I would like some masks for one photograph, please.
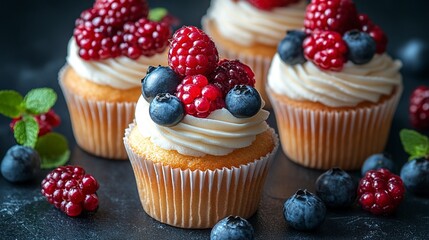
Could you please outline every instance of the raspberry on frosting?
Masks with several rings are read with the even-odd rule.
[[[294,3],[298,2],[300,0],[246,0],[250,3],[257,8],[264,10],[270,10],[277,7],[283,7],[288,5]]]

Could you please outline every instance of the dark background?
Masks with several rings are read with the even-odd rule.
[[[0,89],[14,89],[24,94],[32,88],[49,86],[58,92],[58,101],[54,108],[64,121],[57,131],[66,135],[69,140],[72,153],[70,163],[82,165],[100,181],[100,209],[95,215],[76,218],[69,218],[49,205],[41,196],[39,184],[47,172],[42,172],[36,181],[25,184],[15,185],[8,183],[0,176],[0,225],[1,239],[62,239],[89,238],[112,239],[167,239],[208,238],[210,230],[183,230],[160,224],[146,215],[140,205],[131,167],[128,161],[119,162],[97,158],[86,153],[76,146],[72,133],[68,112],[61,92],[57,83],[57,72],[65,62],[67,42],[72,35],[74,21],[80,12],[93,4],[93,0],[38,0],[2,1],[0,3]],[[281,208],[283,201],[299,188],[314,190],[314,181],[321,172],[301,167],[291,163],[280,150],[267,182],[259,211],[250,220],[255,228],[257,239],[337,238],[344,239],[405,239],[425,239],[429,231],[429,200],[408,195],[394,217],[375,217],[362,212],[358,207],[339,212],[329,212],[327,220],[316,233],[301,233],[288,228],[282,218]],[[379,0],[375,1],[355,0],[358,10],[369,15],[373,21],[382,27],[389,37],[388,51],[395,56],[398,49],[411,39],[419,38],[428,43],[429,39],[428,25],[429,21],[428,11],[429,3],[423,0]],[[407,156],[400,145],[398,134],[400,129],[410,127],[407,114],[408,98],[412,89],[418,85],[427,84],[429,77],[418,76],[404,72],[404,93],[393,122],[391,134],[386,150],[391,153],[399,166],[406,161]],[[181,20],[182,25],[200,25],[200,20],[209,5],[209,0],[196,1],[161,0],[148,2],[151,7],[165,7]],[[8,127],[9,119],[0,115],[0,157],[2,158],[9,147],[15,143]],[[274,119],[272,115],[268,122],[275,128]]]

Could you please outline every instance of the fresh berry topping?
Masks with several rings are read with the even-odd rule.
[[[334,208],[345,208],[351,206],[354,202],[356,198],[356,191],[357,187],[352,178],[349,174],[342,170],[338,168],[332,168],[318,177],[316,181],[316,193],[318,197],[320,197],[327,207]]]
[[[219,221],[212,229],[210,236],[210,240],[222,240],[226,239],[241,240],[254,240],[254,230],[251,224],[245,219],[238,216],[229,216]]]
[[[372,37],[367,33],[356,30],[352,30],[344,33],[343,39],[347,45],[348,49],[348,60],[349,60],[356,64],[363,64],[367,63],[372,59],[375,54],[376,50],[376,44]]]
[[[390,156],[386,153],[377,153],[379,154],[374,154],[368,157],[365,161],[362,166],[361,171],[362,176],[364,176],[367,171],[372,170],[376,170],[382,168],[388,169],[389,171],[394,172],[395,170],[395,165]]]
[[[316,30],[329,31],[334,31],[342,34],[349,30],[355,29],[359,28],[359,23],[357,10],[354,3],[350,0],[313,0],[307,7],[305,16],[304,25],[306,32],[310,33]]]
[[[373,23],[370,19],[366,14],[360,14],[358,15],[360,30],[369,34],[374,40],[376,44],[376,53],[382,53],[386,51],[387,44],[388,40],[387,37],[381,28]]]
[[[404,185],[400,177],[392,173],[388,169],[369,170],[365,175],[360,181],[358,188],[358,195],[359,203],[363,209],[377,215],[384,214],[389,214],[395,211],[398,206],[404,197],[405,190]]]
[[[342,37],[339,33],[330,31],[322,31],[313,33],[306,38],[303,43],[305,57],[321,68],[325,70],[340,71],[347,60],[346,56],[347,54],[347,46]]]
[[[160,93],[167,93],[174,94],[178,85],[181,83],[181,79],[171,68],[162,66],[155,67],[149,66],[148,70],[146,75],[142,81],[142,94],[146,101],[150,103],[155,96]]]
[[[300,0],[248,0],[248,2],[252,4],[254,6],[259,9],[266,10],[270,10],[277,7],[283,7],[288,5],[294,3],[298,2]]]
[[[123,42],[120,46],[123,54],[124,55],[132,59],[136,59],[142,55],[151,56],[158,53],[162,53],[168,44],[168,40],[171,34],[170,27],[164,23],[154,22],[143,18],[133,23],[127,23],[124,25],[123,36]]]
[[[214,110],[222,108],[225,105],[222,96],[222,94],[218,87],[212,84],[209,84],[207,78],[202,75],[197,75],[193,76],[188,76],[184,78],[177,88],[176,96],[181,100],[185,107],[186,114],[192,115],[197,117],[204,118],[208,116]]]
[[[402,167],[400,175],[402,180],[403,180],[404,184],[408,191],[421,196],[425,196],[425,197],[429,196],[429,161],[425,158],[420,158],[409,161]]]
[[[234,116],[238,118],[246,118],[251,117],[257,114],[261,107],[261,99],[260,95],[256,89],[250,86],[246,85],[237,85],[230,90],[226,96],[225,101],[226,107],[230,113]]]
[[[176,31],[171,42],[168,57],[169,66],[177,73],[182,76],[186,76],[202,74],[207,76],[216,68],[219,59],[218,52],[214,43],[203,31],[193,26],[186,26],[188,27],[183,27]]]
[[[152,120],[157,124],[163,126],[173,126],[179,123],[183,119],[184,115],[184,109],[182,104],[179,99],[175,96],[168,93],[159,93],[151,102],[149,108],[149,114]]]
[[[286,221],[290,226],[298,230],[312,230],[316,228],[322,224],[325,218],[326,214],[326,208],[323,202],[320,198],[308,191],[300,189],[291,197],[285,201],[283,210],[283,214]]]
[[[221,91],[224,96],[236,85],[242,84],[247,85],[254,87],[255,83],[254,74],[250,67],[242,63],[238,60],[232,60],[222,59],[216,68],[210,76],[210,82],[217,86]]]
[[[58,127],[61,122],[61,120],[59,116],[55,113],[53,109],[50,109],[49,111],[43,114],[37,115],[36,114],[35,118],[39,126],[39,131],[38,135],[39,137],[44,135],[52,131],[52,128]],[[10,126],[11,129],[13,132],[15,124],[23,118],[21,117],[13,119],[9,126]]]
[[[428,129],[429,129],[429,87],[425,86],[418,86],[412,93],[410,98],[409,109],[409,114],[411,122],[411,123],[415,128],[423,130]]]
[[[40,171],[40,167],[41,161],[38,153],[32,148],[20,145],[15,145],[8,150],[5,155],[1,163],[1,173],[5,179],[11,182],[24,182],[35,178]]]
[[[303,47],[302,47],[304,39],[306,38],[306,36],[305,32],[297,30],[290,30],[292,31],[288,31],[286,36],[279,44],[277,48],[277,51],[279,55],[283,62],[290,65],[301,64],[305,62],[306,60],[304,56]]]
[[[96,10],[97,16],[99,16],[104,24],[114,27],[121,27],[124,23],[129,22],[133,22],[141,18],[145,18],[148,16],[149,8],[146,0],[97,0],[94,4],[93,9]]]
[[[57,168],[48,174],[41,184],[42,188],[42,194],[47,198],[48,202],[52,204],[57,208],[66,213],[67,215],[72,217],[80,215],[83,211],[92,212],[98,209],[98,198],[95,192],[99,189],[99,185],[95,178],[88,174],[86,174],[83,168],[76,166],[63,166]]]

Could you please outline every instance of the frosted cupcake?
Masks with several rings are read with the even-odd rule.
[[[265,91],[265,86],[267,74],[271,60],[275,53],[277,45],[282,38],[287,30],[294,29],[299,29],[303,27],[304,13],[306,4],[305,0],[299,0],[282,1],[281,5],[278,1],[217,0],[213,0],[207,13],[202,22],[204,30],[211,36],[217,45],[219,52],[221,56],[230,59],[238,59],[249,66],[255,73],[256,81],[256,87],[261,94],[264,100],[269,104]]]
[[[60,72],[59,77],[61,86],[69,109],[74,135],[79,146],[90,153],[102,157],[116,159],[126,159],[127,156],[122,141],[123,131],[132,120],[136,103],[140,95],[141,80],[150,65],[161,65],[166,63],[168,39],[171,34],[170,28],[166,23],[147,20],[148,8],[146,1],[132,0],[125,3],[118,1],[96,1],[93,7],[82,12],[81,16],[77,19],[73,37],[69,41],[67,57],[67,63]]]
[[[308,167],[322,169],[337,167],[349,170],[358,169],[369,155],[383,151],[387,141],[393,116],[402,91],[402,79],[399,71],[401,63],[392,59],[385,51],[387,39],[381,29],[370,21],[366,15],[359,15],[351,2],[344,0],[345,4],[332,7],[330,11],[334,13],[344,11],[355,12],[355,19],[338,19],[343,25],[337,23],[332,26],[311,24],[315,19],[307,16],[315,16],[317,3],[311,3],[307,9],[306,31],[290,31],[278,46],[279,51],[274,57],[269,71],[267,91],[274,107],[283,150],[291,160]],[[357,26],[361,30],[347,30]]]
[[[265,123],[270,113],[262,109],[263,103],[258,92],[250,85],[231,85],[226,94],[210,80],[209,76],[219,63],[204,60],[201,65],[189,65],[193,60],[177,65],[173,59],[183,52],[191,53],[187,59],[196,58],[218,59],[214,44],[204,32],[194,27],[183,27],[176,32],[171,43],[169,57],[170,67],[151,68],[142,83],[142,95],[137,104],[134,123],[126,130],[124,140],[126,149],[133,167],[141,202],[144,209],[150,216],[166,224],[184,228],[209,228],[228,215],[237,215],[247,218],[254,214],[257,208],[270,163],[278,146],[278,140],[272,129]],[[188,69],[183,76],[181,69]]]

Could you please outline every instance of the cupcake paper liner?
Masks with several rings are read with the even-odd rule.
[[[128,142],[128,137],[135,124],[134,122],[125,130],[124,144],[134,171],[141,203],[147,214],[159,221],[176,227],[187,228],[211,228],[221,219],[230,215],[236,215],[247,218],[253,215],[257,209],[265,180],[268,170],[279,144],[278,138],[272,130],[276,140],[274,149],[268,154],[253,162],[237,167],[209,170],[184,170],[153,162],[140,156],[133,152]]]
[[[100,157],[115,159],[127,159],[127,155],[125,151],[122,139],[124,130],[133,119],[135,110],[136,103],[128,102],[117,102],[119,103],[92,100],[86,99],[71,92],[63,85],[63,79],[65,71],[68,66],[66,65],[60,70],[59,77],[59,82],[68,106],[74,135],[77,143],[81,148],[90,153]]]
[[[330,111],[315,109],[307,109],[286,103],[272,94],[272,90],[267,87],[267,90],[274,108],[282,146],[283,150],[290,160],[307,167],[319,169],[328,169],[334,167],[339,167],[345,170],[352,170],[359,169],[366,158],[372,154],[382,152],[386,144],[388,137],[393,116],[401,95],[402,86],[396,90],[394,95],[379,104],[348,110]]]

